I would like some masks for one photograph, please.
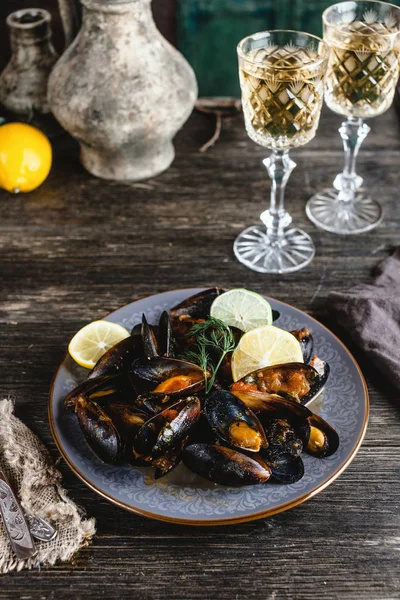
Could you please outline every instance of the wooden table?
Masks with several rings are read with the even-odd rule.
[[[264,520],[222,528],[195,528],[169,525],[133,516],[99,498],[72,474],[62,461],[59,466],[71,496],[97,519],[97,533],[92,546],[81,551],[71,563],[35,572],[16,573],[1,577],[0,598],[54,598],[227,599],[392,599],[400,597],[399,561],[400,539],[400,432],[398,394],[349,342],[346,332],[339,331],[324,310],[328,291],[343,289],[358,281],[366,281],[371,270],[399,240],[399,183],[400,141],[398,120],[392,111],[374,120],[360,157],[359,168],[372,194],[384,203],[387,214],[381,228],[362,236],[340,237],[316,230],[305,217],[305,202],[314,191],[328,186],[343,163],[341,143],[337,130],[341,120],[325,110],[316,140],[292,154],[298,165],[288,184],[287,205],[296,223],[312,235],[318,251],[311,266],[290,276],[264,276],[246,269],[233,258],[232,243],[238,232],[256,220],[268,201],[269,181],[260,161],[266,153],[246,137],[241,116],[224,123],[220,141],[204,155],[197,150],[212,135],[213,118],[195,113],[177,138],[177,158],[168,172],[156,179],[136,184],[109,183],[89,176],[79,164],[76,144],[66,136],[55,141],[55,164],[48,181],[35,193],[13,197],[1,191],[0,345],[2,394],[16,399],[16,413],[41,437],[57,460],[58,456],[47,422],[47,397],[51,379],[72,335],[84,324],[139,297],[174,288],[198,286],[244,286],[290,303],[314,315],[338,333],[356,355],[367,378],[371,395],[371,419],[365,442],[353,463],[333,485],[310,501],[290,511]]]

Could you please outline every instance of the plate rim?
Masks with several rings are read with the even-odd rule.
[[[128,504],[103,491],[90,481],[74,464],[64,449],[57,432],[54,420],[52,402],[55,383],[60,370],[68,356],[68,350],[57,368],[51,382],[48,398],[48,418],[52,436],[62,457],[74,474],[93,491],[104,499],[129,512],[149,519],[181,525],[192,526],[220,526],[244,523],[272,516],[291,509],[307,501],[321,492],[331,484],[347,469],[360,449],[367,430],[370,411],[370,404],[368,388],[360,366],[352,353],[338,337],[322,323],[304,311],[280,300],[262,294],[264,298],[272,300],[299,311],[315,322],[336,339],[336,340],[353,361],[359,374],[364,389],[365,405],[364,419],[359,437],[352,451],[342,465],[324,481],[314,489],[295,499],[273,508],[265,509],[249,515],[209,520],[193,520],[184,518],[170,517],[141,509]],[[171,290],[167,290],[153,294],[142,296],[107,313],[100,319],[104,319],[119,310],[141,300],[171,292],[189,292],[200,288],[179,288]]]

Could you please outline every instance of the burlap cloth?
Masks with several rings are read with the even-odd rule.
[[[27,560],[18,560],[13,553],[3,524],[0,518],[0,573],[54,564],[60,561],[68,561],[82,547],[88,544],[95,532],[95,519],[86,519],[74,502],[68,498],[66,492],[61,486],[61,475],[55,467],[50,456],[41,441],[18,419],[13,414],[13,403],[9,400],[1,400],[0,405],[0,459],[1,465],[23,508],[27,514],[43,518],[54,526],[59,534],[55,539],[46,543],[34,540],[38,552],[35,557]]]

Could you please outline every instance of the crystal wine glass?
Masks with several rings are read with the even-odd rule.
[[[345,149],[344,171],[335,177],[332,188],[323,190],[312,197],[306,207],[307,215],[316,226],[331,232],[341,234],[354,234],[369,231],[381,223],[383,213],[380,204],[370,197],[367,190],[361,187],[364,180],[355,172],[356,158],[362,142],[371,129],[362,119],[377,116],[386,111],[392,103],[399,74],[400,20],[400,9],[393,5],[377,1],[348,1],[330,6],[323,14],[324,40],[330,45],[330,56],[325,86],[325,99],[329,108],[339,115],[347,117],[339,129]]]
[[[284,192],[289,176],[296,165],[289,156],[289,150],[306,144],[316,135],[323,99],[323,80],[328,61],[329,48],[319,37],[300,32],[281,30],[256,33],[242,40],[238,46],[239,70],[245,126],[249,137],[258,144],[273,151],[263,162],[272,181],[270,207],[261,214],[260,218],[263,225],[254,225],[241,232],[234,243],[234,252],[239,261],[251,269],[263,273],[287,273],[295,271],[310,263],[315,253],[314,245],[309,235],[300,229],[289,227],[292,219],[284,207]]]

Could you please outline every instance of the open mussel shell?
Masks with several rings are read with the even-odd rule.
[[[249,408],[255,413],[264,427],[268,428],[272,420],[277,419],[285,419],[294,430],[303,443],[303,445],[307,444],[310,433],[310,426],[307,418],[313,414],[309,409],[297,402],[276,394],[271,394],[258,392],[240,391],[235,391],[234,394]]]
[[[101,376],[110,376],[125,372],[132,361],[143,355],[143,349],[141,337],[138,335],[131,335],[113,346],[100,358],[88,375],[88,379],[92,379]]]
[[[256,391],[283,395],[304,404],[308,403],[319,394],[322,388],[321,379],[317,371],[310,365],[302,363],[287,363],[263,368],[255,371],[247,375],[231,386],[231,391]]]
[[[195,322],[199,320],[206,319],[210,313],[211,306],[217,296],[218,296],[225,291],[216,287],[214,288],[210,288],[191,296],[172,308],[170,312],[171,319],[176,320]]]
[[[310,435],[307,443],[305,447],[306,452],[314,456],[322,458],[330,456],[336,452],[339,446],[339,437],[336,431],[323,419],[317,415],[313,414],[307,418],[310,426]]]
[[[141,394],[150,391],[156,393],[163,393],[170,396],[178,397],[184,395],[190,395],[203,389],[205,385],[203,370],[196,364],[180,359],[164,357],[158,357],[150,359],[139,359],[132,364],[130,370],[130,376],[132,384]]]
[[[200,400],[196,397],[186,401],[186,405],[181,409],[176,417],[171,421],[166,423],[161,430],[159,434],[156,442],[151,452],[151,459],[157,459],[179,446],[186,440],[194,426],[200,418],[201,406]]]
[[[206,399],[204,405],[204,411],[212,428],[222,440],[235,447],[252,452],[257,452],[262,448],[266,448],[268,445],[264,431],[262,426],[255,414],[237,397],[228,391],[222,390],[215,390]]]
[[[122,458],[123,448],[121,438],[112,420],[106,413],[97,403],[82,396],[80,396],[76,403],[75,412],[77,416],[80,427],[88,444],[97,456],[106,463],[116,463]]]
[[[271,471],[267,465],[263,464],[261,460],[256,460],[240,452],[220,445],[203,443],[195,443],[185,447],[182,455],[182,459],[185,466],[198,475],[218,484],[232,486],[239,486],[257,484],[266,482],[270,477]]]
[[[300,480],[304,474],[304,464],[301,456],[295,456],[291,454],[281,454],[277,456],[267,452],[261,452],[261,456],[265,464],[268,466],[271,471],[271,478],[280,483],[285,484],[291,484]]]
[[[183,399],[174,403],[174,404],[148,419],[139,430],[136,435],[133,443],[136,454],[146,457],[150,460],[150,456],[160,433],[165,425],[172,422],[179,414],[182,409],[186,406],[188,399]]]
[[[89,397],[94,400],[102,402],[112,398],[119,397],[130,391],[131,394],[135,394],[132,389],[126,376],[122,374],[104,375],[91,379],[87,379],[77,386],[68,394],[64,400],[64,407],[70,410],[75,409],[77,399],[81,396]]]

